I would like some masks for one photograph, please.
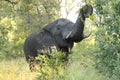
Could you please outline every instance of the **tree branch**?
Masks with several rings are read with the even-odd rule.
[[[20,0],[16,2],[14,2],[10,0],[3,0],[13,5],[14,7]]]

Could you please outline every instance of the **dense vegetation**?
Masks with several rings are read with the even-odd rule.
[[[49,66],[53,71],[51,72],[55,75],[51,77],[47,71],[41,70],[38,72],[45,74],[41,78],[41,74],[36,76],[38,77],[36,79],[46,78],[44,79],[55,78],[61,80],[67,79],[70,80],[101,80],[119,80],[120,78],[120,26],[120,2],[119,0],[113,1],[115,0],[83,0],[82,3],[87,2],[93,5],[94,9],[94,13],[93,16],[91,16],[90,20],[86,21],[93,27],[92,30],[93,33],[90,38],[89,38],[85,40],[80,43],[76,44],[72,52],[72,53],[74,53],[69,55],[69,61],[67,65],[64,65],[66,64],[60,62],[58,58],[60,58],[62,56],[60,55],[52,55],[56,57],[58,57],[54,58],[50,61],[44,57],[39,57],[39,59],[45,60],[44,70],[45,68],[46,70]],[[34,31],[41,30],[42,27],[48,23],[51,22],[57,18],[61,17],[61,13],[60,9],[61,5],[61,0],[1,0],[0,3],[0,62],[0,69],[0,79],[2,79],[6,77],[9,71],[9,73],[11,73],[9,69],[4,70],[4,66],[9,65],[7,64],[15,65],[14,68],[8,67],[6,68],[15,69],[14,72],[15,72],[14,77],[16,74],[24,75],[22,73],[25,73],[25,74],[30,73],[30,72],[26,70],[27,63],[25,63],[25,58],[23,59],[24,56],[23,51],[23,44],[25,39],[28,34]],[[70,6],[73,2],[72,1],[74,0],[69,0],[69,4],[65,4]],[[9,77],[11,76],[11,79],[14,80],[12,76],[13,72]],[[7,74],[3,76],[3,72],[7,73]],[[89,24],[86,24],[86,26],[89,26]],[[31,79],[29,78],[25,78],[29,80]],[[24,72],[20,73],[21,70]],[[81,1],[77,2],[81,3]],[[7,60],[11,60],[11,62],[9,61]],[[18,62],[17,64],[14,62]],[[16,80],[20,80],[22,79],[18,79]],[[57,73],[60,72],[62,73]],[[104,76],[101,75],[103,74]]]
[[[33,31],[40,29],[46,24],[52,21],[58,17],[59,16],[60,6],[59,6],[60,4],[58,0],[46,1],[40,0],[42,1],[36,0],[37,1],[31,0],[3,0],[1,1],[0,2],[0,33],[0,37],[1,41],[0,42],[0,59],[4,59],[6,57],[8,58],[22,56],[23,54],[22,49],[24,41],[27,35]],[[51,5],[52,4],[54,5]]]
[[[118,0],[115,1],[113,0],[106,1],[102,0],[95,0],[95,5],[94,3],[96,10],[96,15],[99,16],[100,22],[98,27],[100,28],[98,29],[97,29],[95,38],[96,40],[96,46],[98,49],[98,51],[97,49],[95,53],[96,63],[96,68],[100,70],[103,74],[107,74],[108,73],[110,78],[113,78],[115,80],[119,80],[120,78],[120,62],[119,64],[120,60],[120,44],[119,46],[120,42],[120,26],[119,28],[120,24],[120,1]]]

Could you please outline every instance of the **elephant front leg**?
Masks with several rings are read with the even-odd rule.
[[[66,52],[65,51],[65,56],[64,61],[68,61],[68,54],[70,53]]]
[[[70,48],[65,47],[63,48],[61,48],[61,50],[65,55],[64,59],[63,57],[64,61],[68,61],[69,49]]]

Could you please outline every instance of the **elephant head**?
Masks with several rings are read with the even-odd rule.
[[[42,29],[46,31],[47,31],[55,37],[57,44],[58,42],[58,47],[59,45],[63,47],[68,47],[70,45],[71,47],[74,42],[79,42],[84,39],[90,36],[90,33],[89,35],[85,35],[83,34],[84,28],[85,19],[89,17],[91,14],[92,16],[93,11],[93,7],[89,4],[87,4],[81,8],[77,19],[75,23],[74,23],[67,19],[61,18],[62,19],[57,19],[57,20],[49,24]]]
[[[93,10],[93,9],[91,5],[89,4],[87,4],[81,8],[77,19],[75,24],[72,26],[72,30],[70,31],[69,32],[66,38],[67,38],[74,41],[75,42],[79,42],[84,39],[90,36],[91,32],[89,35],[85,35],[83,34],[84,28],[85,19],[89,17],[91,14],[92,16]]]
[[[80,11],[80,15],[81,15],[86,18],[88,18],[91,14],[92,16],[93,10],[93,9],[91,5],[89,4],[87,4],[81,8]]]

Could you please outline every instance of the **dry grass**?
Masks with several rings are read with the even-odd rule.
[[[35,72],[30,72],[29,67],[27,63],[24,58],[18,58],[20,59],[16,59],[8,61],[4,61],[0,62],[0,80],[36,80],[37,74],[39,73]],[[87,66],[83,66],[81,63],[81,60],[83,63],[82,59],[77,59],[79,60],[74,60],[70,61],[70,64],[68,65],[66,70],[65,70],[67,74],[66,73],[64,77],[66,78],[63,80],[110,80],[108,79],[104,76],[103,76],[96,72],[96,71],[93,66],[92,66],[90,62],[85,63],[87,64]],[[55,80],[57,79],[53,79],[51,80]],[[60,79],[58,80],[62,80],[64,79]]]
[[[28,65],[25,60],[26,59],[20,58],[22,59],[17,59],[8,61],[4,61],[0,62],[0,80],[34,80],[37,74],[38,73],[33,72],[35,73],[31,72],[30,71]]]

